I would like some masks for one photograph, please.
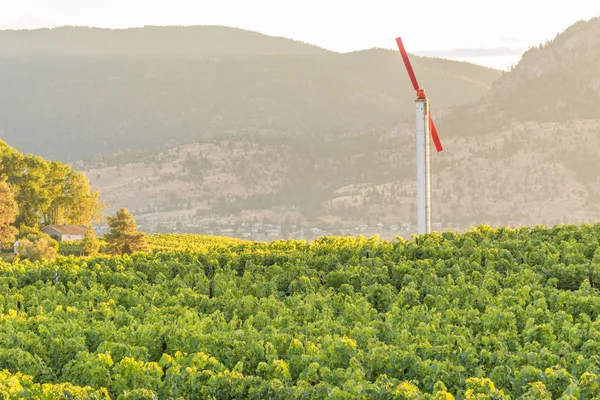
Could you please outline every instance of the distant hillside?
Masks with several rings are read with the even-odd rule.
[[[184,145],[159,154],[125,153],[84,167],[91,179],[113,204],[121,202],[130,206],[149,228],[179,224],[188,230],[217,232],[219,222],[226,233],[230,223],[267,216],[272,220],[312,221],[332,233],[353,234],[367,232],[392,235],[414,220],[414,121],[410,116],[391,128],[386,128],[379,116],[371,131],[342,135],[332,142],[302,141],[300,137],[284,139],[252,137]],[[600,162],[600,118],[585,114],[572,114],[570,108],[555,108],[555,113],[545,114],[542,106],[571,93],[560,84],[559,73],[565,61],[574,65],[570,73],[583,78],[573,89],[592,110],[600,110],[600,104],[589,90],[589,79],[600,76],[597,63],[582,49],[577,50],[581,59],[570,53],[568,62],[558,55],[554,62],[550,56],[561,43],[587,43],[600,35],[595,19],[574,26],[541,49],[530,51],[516,69],[499,77],[490,93],[477,101],[434,111],[445,151],[433,154],[434,218],[445,229],[483,223],[495,225],[548,224],[592,222],[600,219]],[[399,57],[391,51],[371,50],[342,55],[355,69],[380,78],[372,84],[381,93],[386,87],[385,74],[377,74],[378,60],[390,57],[390,65]],[[414,57],[420,75],[433,64],[452,72],[462,64]],[[461,92],[429,78],[425,85],[430,94],[442,88],[444,97]],[[532,71],[538,59],[550,60],[542,64],[549,73],[527,76],[524,71]],[[407,83],[399,64],[400,83]],[[411,111],[409,103],[400,105]]]
[[[387,130],[404,117],[410,117],[414,95],[400,58],[395,51],[372,50],[347,54],[332,53],[310,45],[231,28],[207,27],[164,28],[149,27],[129,30],[108,30],[84,28],[61,28],[52,30],[0,32],[0,137],[23,151],[35,152],[47,157],[74,160],[131,149],[163,149],[183,144],[230,137],[274,136],[278,138],[299,137],[309,142],[337,139],[342,135]],[[414,56],[415,67],[428,87],[434,107],[440,109],[477,100],[486,93],[501,72],[469,64]]]
[[[415,179],[413,127],[408,124],[388,133],[362,134],[319,146],[304,145],[295,140],[277,141],[241,140],[185,145],[157,154],[128,154],[140,162],[120,162],[117,157],[106,164],[78,165],[112,205],[125,204],[136,216],[145,229],[153,230],[160,226],[184,226],[184,231],[219,233],[218,227],[226,232],[230,223],[250,222],[265,217],[282,224],[286,221],[303,221],[303,225],[315,225],[332,233],[352,234],[363,233],[363,224],[369,232],[388,236],[411,231],[401,225],[415,223]],[[600,121],[573,121],[565,123],[515,123],[506,129],[481,133],[477,136],[463,138],[451,131],[440,131],[445,148],[444,152],[432,154],[434,190],[434,221],[443,224],[437,229],[464,228],[481,223],[504,226],[593,222],[600,220],[600,184],[598,154],[600,150]]]
[[[594,18],[587,21],[579,21],[552,40],[540,46],[534,47],[527,51],[514,69],[508,73],[504,73],[493,84],[488,94],[477,103],[455,107],[452,112],[443,120],[439,121],[440,128],[454,136],[467,137],[479,136],[484,133],[508,129],[516,122],[563,123],[573,120],[600,120],[600,18]]]
[[[600,118],[600,17],[587,21],[581,21],[575,24],[551,41],[542,46],[533,48],[525,53],[521,61],[510,74],[506,74],[495,82],[490,93],[490,101],[497,103],[511,118],[528,119],[534,118],[545,121],[563,121],[576,118]]]
[[[439,129],[450,139],[446,147],[447,153],[437,157],[444,160],[444,166],[439,169],[438,182],[452,182],[446,187],[447,193],[456,192],[462,198],[466,214],[470,208],[474,221],[485,221],[500,210],[508,210],[506,218],[518,211],[523,214],[516,220],[533,222],[537,219],[548,223],[592,221],[600,217],[600,178],[597,172],[600,168],[600,24],[600,17],[585,21],[580,21],[544,45],[529,50],[515,68],[495,81],[488,95],[478,103],[456,107],[439,121]],[[446,168],[463,169],[455,183],[456,176],[449,174]]]

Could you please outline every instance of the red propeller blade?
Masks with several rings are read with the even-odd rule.
[[[420,88],[408,56],[402,41],[399,36],[396,40],[399,49],[411,81],[416,92],[418,92]],[[430,114],[429,115],[429,125],[432,138],[436,148],[437,152],[444,151],[440,140],[435,126]]]
[[[412,83],[415,90],[415,91],[419,91],[419,86],[414,72],[407,53],[405,49],[402,41],[400,37],[399,36],[396,40],[398,46],[405,65]]]
[[[431,115],[429,115],[430,130],[437,152],[441,152],[443,149],[442,145],[440,140],[435,126],[433,121],[431,117]]]

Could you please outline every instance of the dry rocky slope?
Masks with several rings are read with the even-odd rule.
[[[487,97],[477,104],[457,108],[440,123],[440,128],[449,138],[447,153],[440,157],[444,166],[437,166],[437,182],[455,182],[457,189],[450,191],[455,195],[463,192],[465,201],[463,207],[446,210],[440,205],[442,212],[447,211],[449,215],[473,216],[472,222],[489,222],[500,223],[507,221],[523,224],[572,222],[577,223],[600,220],[600,160],[600,17],[585,21],[580,21],[546,44],[530,49],[515,68],[495,81]]]
[[[223,79],[214,80],[208,97],[181,84],[166,85],[160,94],[142,85],[147,101],[161,104],[148,122],[145,113],[136,114],[141,124],[155,125],[162,121],[173,128],[173,135],[156,134],[141,147],[117,140],[113,144],[135,149],[74,164],[85,171],[113,207],[128,206],[147,230],[181,230],[261,237],[309,237],[323,232],[308,227],[319,227],[332,234],[380,233],[384,236],[409,233],[414,216],[414,189],[413,96],[399,56],[394,51],[374,50],[341,55],[316,51],[277,65],[285,56],[236,57],[212,71]],[[600,220],[600,181],[598,176],[600,145],[600,23],[598,18],[576,24],[542,47],[529,50],[512,72],[504,73],[448,61],[413,57],[418,76],[425,78],[445,150],[433,154],[435,219],[443,228],[465,228],[472,224],[515,225],[574,223]],[[106,115],[105,126],[119,124],[122,133],[141,128],[126,119],[125,112]],[[207,117],[211,123],[187,136],[179,130],[182,124],[206,123]],[[225,70],[248,73],[234,82],[225,79]],[[160,103],[177,94],[186,98],[180,104]],[[252,226],[262,216],[272,221],[267,228]],[[182,106],[197,102],[205,105],[194,112]],[[181,69],[181,76],[194,73]],[[132,133],[130,141],[141,140]]]

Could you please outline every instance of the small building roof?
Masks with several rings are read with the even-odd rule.
[[[84,225],[48,225],[41,230],[48,229],[53,229],[61,234],[74,235],[83,235],[88,231],[88,227]]]

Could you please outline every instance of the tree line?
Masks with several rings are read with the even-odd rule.
[[[83,225],[89,227],[81,247],[86,254],[95,254],[101,249],[91,225],[95,222],[101,222],[103,218],[102,211],[109,205],[100,199],[100,190],[93,189],[84,173],[75,170],[62,162],[45,160],[41,157],[33,155],[24,155],[0,140],[0,247],[11,244],[17,237],[23,246],[23,256],[30,259],[54,258],[57,254],[58,244],[40,230],[46,225]],[[122,254],[145,249],[144,234],[138,230],[132,215],[124,208],[117,212],[115,216],[108,217],[107,222],[111,229],[106,238],[106,252],[112,254]]]
[[[15,228],[39,228],[44,225],[57,224],[65,224],[88,225],[95,221],[100,221],[102,211],[106,208],[107,204],[100,200],[100,191],[92,189],[86,176],[82,173],[74,170],[66,164],[56,161],[48,161],[39,156],[22,154],[2,141],[0,141],[0,189],[2,193],[2,204],[5,225],[11,225]]]

